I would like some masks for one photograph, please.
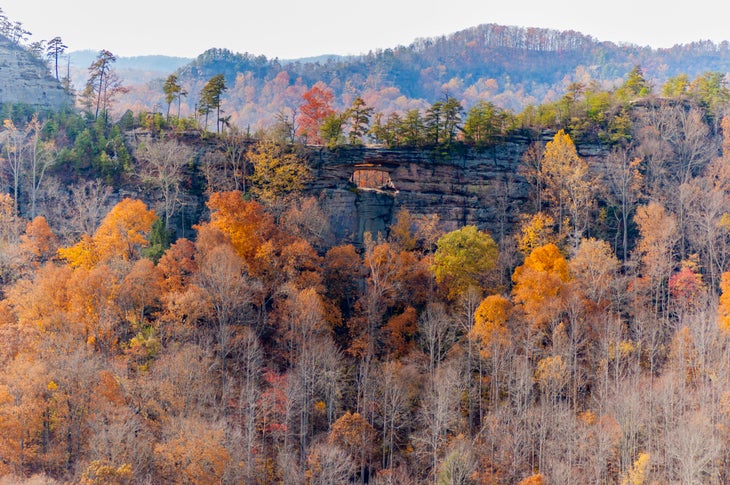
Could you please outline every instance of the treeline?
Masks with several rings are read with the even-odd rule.
[[[362,96],[368,105],[385,114],[425,108],[446,95],[455,97],[467,110],[480,101],[489,102],[503,109],[519,112],[528,106],[536,106],[556,101],[571,83],[597,83],[602,90],[618,86],[634,66],[641,65],[649,82],[656,86],[663,84],[670,78],[682,74],[694,78],[706,71],[728,72],[728,45],[700,42],[656,50],[645,47],[600,42],[577,32],[502,26],[490,24],[476,27],[438,38],[418,39],[408,46],[400,46],[345,58],[334,57],[322,62],[284,61],[246,53],[234,53],[225,49],[211,49],[176,73],[189,93],[199,92],[207,80],[222,73],[229,87],[224,108],[236,126],[254,131],[272,124],[278,112],[294,110],[297,97],[317,83],[324,83],[333,94],[334,107],[339,110],[347,109],[356,95]],[[146,85],[136,86],[121,99],[124,107],[163,105],[160,91]],[[186,116],[195,111],[196,99],[188,98],[182,106]]]

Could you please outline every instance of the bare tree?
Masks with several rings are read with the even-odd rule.
[[[236,129],[233,129],[223,135],[221,141],[223,149],[224,177],[231,181],[232,187],[228,190],[237,190],[246,193],[247,189],[246,179],[248,175],[247,155],[250,144],[250,138]]]
[[[1,140],[3,147],[4,159],[6,163],[6,167],[12,180],[13,198],[15,206],[15,213],[18,214],[18,210],[19,190],[25,155],[24,154],[26,146],[26,131],[16,127],[12,120],[6,119],[4,122],[4,131],[0,132]]]
[[[677,425],[668,431],[666,438],[667,455],[669,459],[667,480],[673,483],[680,483],[684,485],[720,483],[717,460],[722,446],[715,427],[703,411],[699,410],[680,417],[677,421]]]
[[[417,393],[420,380],[415,369],[396,361],[384,362],[378,372],[376,379],[378,387],[377,394],[377,399],[380,404],[379,409],[382,439],[382,465],[386,470],[394,467],[394,454],[398,445],[404,441],[403,430],[408,428],[409,423],[411,422],[410,403]]]
[[[112,204],[112,188],[100,181],[88,181],[81,185],[76,185],[71,187],[71,218],[73,234],[75,236],[83,234],[93,234],[102,219],[110,209]]]
[[[418,415],[421,426],[421,432],[413,439],[420,444],[419,453],[424,460],[424,464],[431,472],[431,476],[435,478],[443,447],[447,440],[449,432],[455,431],[458,424],[459,397],[462,390],[461,386],[462,380],[459,374],[459,368],[453,364],[444,364],[438,368],[432,380],[426,385]]]
[[[210,307],[211,322],[215,331],[216,347],[220,366],[222,389],[221,395],[224,412],[228,405],[229,391],[229,380],[228,361],[233,348],[236,326],[243,323],[250,306],[254,300],[254,294],[258,288],[256,284],[245,275],[242,261],[231,247],[227,245],[220,245],[213,248],[201,258],[196,284],[201,290],[206,304]]]
[[[446,355],[449,350],[456,340],[456,330],[454,322],[442,304],[432,303],[429,304],[419,320],[419,327],[421,338],[421,344],[428,357],[429,371],[431,378],[435,378],[435,373],[437,368]]]
[[[139,175],[143,182],[154,188],[159,190],[162,197],[162,207],[165,217],[165,227],[169,230],[171,220],[179,203],[179,195],[186,168],[192,161],[194,157],[194,151],[190,146],[181,144],[175,140],[167,140],[163,141],[154,141],[141,145],[136,152],[136,157],[140,164],[140,171]]]
[[[261,389],[260,381],[263,370],[263,350],[256,335],[250,327],[243,327],[237,337],[237,351],[235,357],[235,363],[238,368],[239,400],[237,409],[241,435],[238,441],[242,448],[242,455],[244,471],[244,482],[251,482],[258,474],[255,457],[257,449],[260,445],[259,432],[258,428],[262,412],[260,402]]]
[[[625,264],[628,260],[629,225],[631,216],[635,209],[642,190],[643,182],[640,170],[642,162],[641,158],[632,158],[626,149],[618,149],[610,152],[603,174],[608,186],[608,197],[618,208],[620,212],[622,247],[622,260]]]
[[[315,485],[336,485],[348,482],[350,478],[356,470],[356,466],[350,454],[337,445],[324,442],[313,446],[307,459],[308,472],[309,478],[308,483]]]
[[[31,206],[30,217],[35,219],[38,195],[45,176],[46,170],[54,165],[57,160],[57,151],[53,141],[45,142],[41,141],[41,136],[45,123],[40,122],[36,113],[33,117],[27,128],[28,138],[28,147],[30,155],[30,192]]]

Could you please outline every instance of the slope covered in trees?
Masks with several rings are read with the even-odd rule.
[[[464,149],[488,151],[515,130],[536,142],[518,158],[516,174],[529,188],[519,222],[498,237],[474,225],[445,230],[437,216],[400,211],[384,233],[364,235],[360,248],[335,240],[323,201],[312,195],[305,147],[274,136],[256,139],[232,130],[188,132],[160,115],[142,140],[101,116],[60,113],[46,119],[11,109],[4,130],[5,193],[0,203],[0,333],[0,473],[17,482],[133,483],[140,481],[187,483],[723,483],[728,481],[730,375],[727,371],[730,251],[728,172],[730,91],[716,75],[670,80],[656,97],[637,68],[615,90],[574,89],[557,102],[510,116],[501,135],[480,139],[484,118],[443,117],[454,101],[430,107],[422,138],[391,140],[431,154],[434,169],[443,157],[459,157]],[[313,94],[298,101],[310,107],[313,120],[332,115]],[[603,148],[587,162],[581,155],[581,139]],[[350,190],[379,190],[377,183]]]
[[[377,110],[357,95],[342,109],[327,83],[289,94],[296,111],[254,136],[229,127],[216,99],[228,82],[221,73],[204,77],[216,128],[168,113],[126,113],[118,122],[106,112],[117,100],[102,79],[115,79],[107,64],[101,80],[94,76],[84,112],[38,113],[24,105],[4,105],[0,146],[0,475],[10,483],[226,483],[359,484],[724,483],[730,482],[730,329],[730,89],[718,71],[673,76],[656,89],[636,65],[611,90],[594,83],[573,83],[552,102],[514,113],[483,102],[467,109],[452,95],[394,115]],[[514,134],[534,142],[516,155],[514,177],[527,187],[517,222],[494,234],[473,225],[445,229],[437,215],[399,211],[382,233],[365,233],[358,247],[335,240],[325,201],[316,195],[307,156],[373,139],[392,149],[425,152],[424,165],[436,173],[447,157],[463,161],[467,149],[486,154]],[[365,172],[347,188],[354,193],[388,191],[383,179]],[[512,36],[499,41],[506,46],[564,46]],[[170,109],[183,93],[169,77],[166,104]],[[492,199],[501,212],[509,201],[507,191]],[[266,66],[256,59],[241,59],[244,64]]]
[[[216,74],[224,74],[229,88],[225,102],[225,110],[239,127],[255,130],[272,123],[280,112],[291,113],[296,107],[292,100],[317,83],[323,83],[333,92],[335,108],[345,109],[358,94],[377,111],[392,112],[425,107],[447,94],[456,97],[466,109],[481,101],[491,102],[502,108],[518,111],[529,105],[537,105],[557,100],[571,83],[599,82],[603,88],[614,87],[635,65],[641,65],[648,80],[656,87],[680,73],[695,77],[706,71],[730,72],[730,45],[700,41],[667,49],[658,49],[599,41],[577,32],[486,24],[438,38],[418,39],[411,44],[344,58],[333,57],[323,61],[283,61],[249,53],[235,53],[225,49],[211,49],[177,72],[190,95],[185,101],[187,115],[192,113],[197,103],[196,95],[206,81]],[[127,97],[126,105],[161,105],[159,93],[150,92],[149,86],[140,86]]]

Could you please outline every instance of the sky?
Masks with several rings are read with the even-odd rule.
[[[598,3],[575,0],[548,1],[543,0],[361,0],[357,2],[342,0],[224,0],[202,1],[180,0],[122,0],[116,3],[93,0],[3,0],[0,6],[11,20],[20,22],[32,33],[31,42],[60,36],[71,51],[106,49],[118,56],[159,55],[194,57],[213,47],[283,59],[289,59],[331,54],[361,54],[373,50],[410,44],[415,39],[444,35],[481,24],[492,23],[513,26],[575,30],[601,41],[665,47],[699,40],[730,41],[730,27],[716,0],[695,0],[674,5],[675,0],[611,0]]]

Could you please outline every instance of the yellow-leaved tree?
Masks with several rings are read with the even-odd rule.
[[[648,453],[641,452],[631,468],[622,478],[621,485],[644,485],[650,462],[650,454]]]
[[[545,198],[549,205],[550,212],[558,225],[558,235],[565,236],[570,228],[573,241],[577,244],[588,225],[590,212],[594,204],[593,189],[593,184],[587,163],[579,157],[575,146],[569,135],[560,129],[551,141],[546,144],[539,175],[545,188]]]
[[[250,178],[251,186],[250,190],[252,194],[264,203],[269,204],[287,196],[301,191],[307,182],[311,181],[311,174],[306,162],[295,154],[289,152],[283,147],[272,140],[263,140],[246,154],[253,166],[253,173]]]
[[[157,217],[142,201],[126,198],[113,207],[111,211],[106,215],[93,236],[84,235],[78,243],[72,246],[59,249],[59,255],[73,267],[78,267],[90,269],[98,264],[115,259],[132,260],[139,257],[141,249],[149,244],[147,238]]]
[[[555,223],[554,219],[550,216],[542,212],[540,212],[524,219],[520,227],[520,232],[517,238],[518,249],[524,254],[528,256],[531,251],[540,246],[550,243],[557,244],[559,238],[554,234],[553,227]]]
[[[456,299],[470,287],[475,287],[483,290],[487,285],[487,279],[498,258],[498,246],[488,233],[478,230],[476,226],[468,225],[448,233],[439,238],[431,269],[435,276],[436,282],[445,285],[450,299]]]
[[[719,305],[718,312],[719,326],[726,334],[730,334],[730,272],[726,272],[722,274],[721,287],[721,294],[719,298]]]

